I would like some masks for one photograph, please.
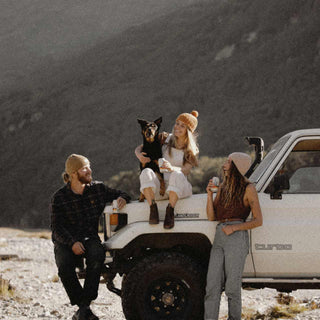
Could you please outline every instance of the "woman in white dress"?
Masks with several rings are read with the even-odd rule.
[[[140,190],[144,195],[150,206],[150,211],[149,224],[159,224],[159,215],[156,200],[169,199],[169,203],[166,209],[166,214],[163,228],[170,229],[174,227],[174,208],[179,198],[187,198],[192,195],[192,187],[187,178],[192,168],[198,164],[198,154],[199,152],[196,141],[196,137],[194,133],[198,123],[198,114],[197,110],[190,113],[183,113],[178,116],[175,123],[172,134],[169,134],[162,147],[163,158],[165,159],[162,168],[166,170],[164,177],[166,188],[165,196],[160,196],[160,182],[153,170],[149,168],[143,169],[140,175]],[[145,156],[141,151],[142,145],[136,147],[135,154],[142,164],[150,162],[150,158]]]

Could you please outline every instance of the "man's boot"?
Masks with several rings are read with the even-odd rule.
[[[169,203],[166,209],[166,213],[164,223],[164,228],[166,229],[170,229],[174,227],[174,209]]]
[[[80,310],[79,308],[74,314],[72,317],[72,320],[79,320],[79,316]]]
[[[158,224],[159,222],[159,217],[158,208],[156,203],[153,199],[151,206],[150,205],[150,209],[149,224]]]
[[[91,307],[88,307],[87,312],[87,319],[90,320],[99,320],[99,318],[94,314],[90,308]]]
[[[75,314],[73,315],[72,320],[87,320],[87,309],[88,307],[84,305],[81,305]]]
[[[90,308],[90,306],[86,305],[81,305],[75,314],[73,315],[72,320],[99,320],[99,318],[94,314]]]

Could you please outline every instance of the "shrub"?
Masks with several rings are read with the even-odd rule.
[[[13,297],[15,296],[15,288],[9,283],[11,282],[7,280],[2,278],[2,276],[0,276],[0,298]]]
[[[193,168],[189,176],[189,180],[193,187],[193,193],[196,194],[200,193],[204,193],[208,182],[211,177],[216,176],[221,176],[221,168],[223,164],[225,158],[222,157],[212,158],[205,156],[199,158],[199,167]],[[126,192],[134,199],[138,199],[140,191],[140,184],[139,179],[140,171],[136,170],[132,170],[130,171],[122,171],[116,175],[112,176],[106,183],[109,187],[122,190]]]

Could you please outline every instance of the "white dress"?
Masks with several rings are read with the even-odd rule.
[[[160,182],[158,178],[152,169],[148,168],[143,169],[140,175],[140,190],[142,193],[145,188],[151,187],[155,195],[155,200],[161,200],[168,199],[169,191],[173,191],[177,194],[178,198],[184,198],[188,197],[192,195],[192,187],[190,183],[187,178],[181,170],[183,163],[184,151],[175,148],[171,148],[171,157],[169,154],[168,147],[168,143],[172,135],[170,134],[166,140],[162,148],[163,157],[173,166],[173,172],[164,172],[164,178],[166,189],[165,195],[161,196],[159,192],[160,190]]]

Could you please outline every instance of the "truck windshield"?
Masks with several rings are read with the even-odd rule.
[[[270,165],[275,158],[276,156],[283,147],[290,137],[290,135],[286,135],[281,138],[273,145],[271,147],[270,151],[269,151],[264,159],[258,166],[252,174],[249,179],[254,183],[257,183],[266,170]]]

